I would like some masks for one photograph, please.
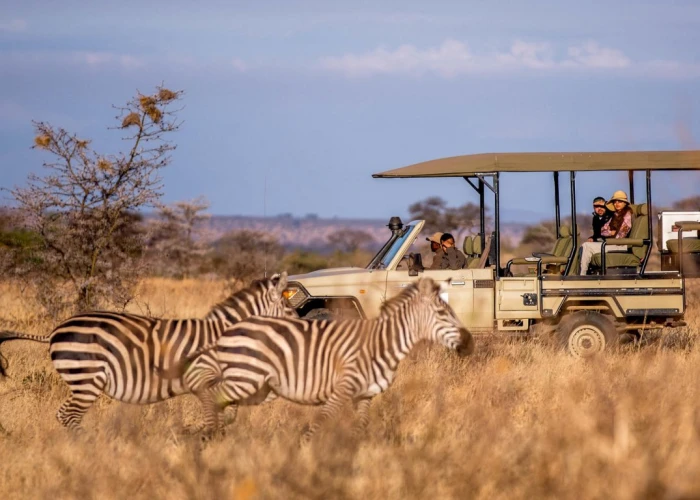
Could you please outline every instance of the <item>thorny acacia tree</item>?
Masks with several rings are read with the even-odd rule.
[[[438,231],[443,232],[449,232],[453,234],[457,240],[460,240],[462,235],[466,232],[474,232],[479,226],[480,211],[479,206],[470,202],[458,207],[448,207],[446,202],[442,197],[433,196],[410,205],[408,209],[411,219],[421,219],[425,220],[425,224],[424,229],[426,233],[430,233]]]
[[[33,122],[36,134],[34,147],[52,154],[52,160],[43,163],[48,172],[45,176],[29,175],[27,187],[17,188],[11,191],[24,215],[27,227],[40,235],[40,243],[36,249],[38,262],[33,269],[25,269],[25,275],[32,276],[39,287],[41,302],[55,315],[68,306],[74,310],[85,310],[104,305],[125,306],[132,297],[132,291],[141,270],[140,259],[145,237],[142,231],[133,230],[134,214],[141,207],[153,205],[161,194],[162,182],[158,172],[168,165],[175,146],[165,138],[180,127],[175,104],[181,99],[182,93],[159,86],[153,95],[138,94],[122,107],[115,107],[119,112],[116,118],[120,125],[116,128],[126,133],[122,139],[130,144],[128,151],[112,154],[101,154],[93,149],[90,141],[44,122]],[[70,299],[61,299],[56,283],[66,283],[70,290]]]
[[[163,274],[179,276],[185,278],[190,277],[208,250],[204,237],[202,223],[210,218],[210,214],[202,213],[210,207],[208,201],[201,197],[190,201],[181,201],[168,205],[160,206],[158,213],[159,219],[155,221],[151,246],[161,256],[159,260],[162,266],[168,267],[160,270]]]

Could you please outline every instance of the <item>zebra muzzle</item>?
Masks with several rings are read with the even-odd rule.
[[[461,342],[456,351],[458,355],[463,356],[471,355],[475,349],[475,342],[472,335],[465,328],[461,328],[460,331]]]

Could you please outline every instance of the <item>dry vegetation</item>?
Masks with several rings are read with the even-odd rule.
[[[689,282],[689,329],[651,339],[642,347],[629,347],[588,362],[577,361],[539,341],[506,342],[493,338],[479,338],[477,354],[463,361],[438,346],[420,349],[403,364],[393,386],[373,402],[368,436],[360,441],[351,438],[345,421],[319,435],[312,446],[301,450],[296,443],[302,428],[315,410],[278,401],[264,407],[241,409],[238,421],[223,439],[203,445],[189,431],[201,418],[195,399],[189,396],[149,406],[132,406],[101,398],[85,419],[86,432],[76,437],[60,427],[53,416],[68,390],[51,368],[45,345],[21,341],[4,343],[0,349],[9,361],[9,378],[0,381],[0,497],[5,498],[363,498],[696,498],[700,493],[700,404],[700,347],[693,344],[700,325],[700,283]],[[224,294],[221,282],[149,280],[142,287],[132,310],[157,315],[200,316]],[[14,286],[1,285],[0,315],[28,332],[47,333],[52,326],[36,317],[30,304]]]

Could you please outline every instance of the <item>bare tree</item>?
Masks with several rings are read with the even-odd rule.
[[[676,201],[673,205],[673,210],[686,211],[695,211],[700,210],[700,195],[698,195]]]
[[[45,176],[29,175],[27,187],[17,187],[11,191],[24,215],[25,225],[40,236],[41,242],[37,250],[39,258],[33,269],[27,270],[36,280],[44,294],[42,302],[47,306],[67,303],[58,300],[56,282],[65,282],[69,288],[71,309],[84,310],[103,304],[125,306],[132,296],[132,290],[141,270],[139,258],[144,241],[143,232],[126,230],[138,208],[155,204],[161,193],[162,184],[159,171],[169,164],[175,146],[165,138],[180,127],[173,104],[181,99],[181,91],[171,91],[161,86],[151,95],[138,94],[122,107],[117,107],[119,127],[114,127],[125,132],[123,139],[131,144],[127,151],[114,154],[105,154],[95,151],[88,140],[44,122],[33,122],[36,134],[34,147],[53,155],[44,165],[48,172]]]
[[[209,249],[204,238],[203,222],[209,219],[211,214],[202,213],[209,208],[209,203],[203,196],[193,200],[176,202],[171,205],[164,205],[159,208],[158,219],[154,224],[151,248],[157,252],[161,266],[170,267],[165,274],[171,274],[186,278],[193,275],[197,266]]]

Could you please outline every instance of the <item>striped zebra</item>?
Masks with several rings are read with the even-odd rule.
[[[298,318],[296,311],[288,306],[282,294],[287,285],[287,272],[269,279],[260,280],[237,292],[213,307],[204,319],[158,319],[131,314],[98,311],[73,316],[56,327],[48,337],[11,332],[0,332],[0,341],[12,339],[26,339],[50,344],[49,352],[54,367],[70,388],[71,395],[61,406],[57,413],[58,422],[70,429],[79,429],[83,416],[101,393],[119,401],[136,404],[148,404],[162,401],[192,391],[203,403],[205,408],[209,407],[208,394],[190,390],[189,370],[178,380],[165,379],[158,375],[156,367],[170,367],[174,362],[192,355],[201,347],[215,343],[225,330],[241,320],[260,315]],[[197,381],[199,388],[215,381],[208,381],[199,374]]]
[[[371,398],[387,389],[392,382],[399,364],[418,341],[425,340],[438,342],[462,355],[472,354],[474,347],[473,338],[456,317],[452,309],[439,295],[443,289],[430,278],[424,278],[408,287],[399,295],[384,304],[378,318],[371,320],[311,320],[255,317],[238,323],[226,331],[218,340],[215,346],[203,347],[200,352],[208,351],[213,357],[202,356],[197,360],[200,364],[192,378],[192,383],[208,394],[205,401],[211,408],[205,410],[205,426],[210,430],[217,429],[220,411],[230,405],[254,405],[279,397],[302,404],[323,405],[315,420],[304,434],[303,439],[307,442],[323,421],[335,415],[344,404],[352,402],[359,414],[359,425],[355,430],[362,430],[368,424],[368,411]],[[178,378],[185,366],[192,369],[185,359],[160,374],[166,377]],[[214,370],[223,375],[222,381],[209,385]],[[214,361],[219,363],[218,369],[208,365]]]

